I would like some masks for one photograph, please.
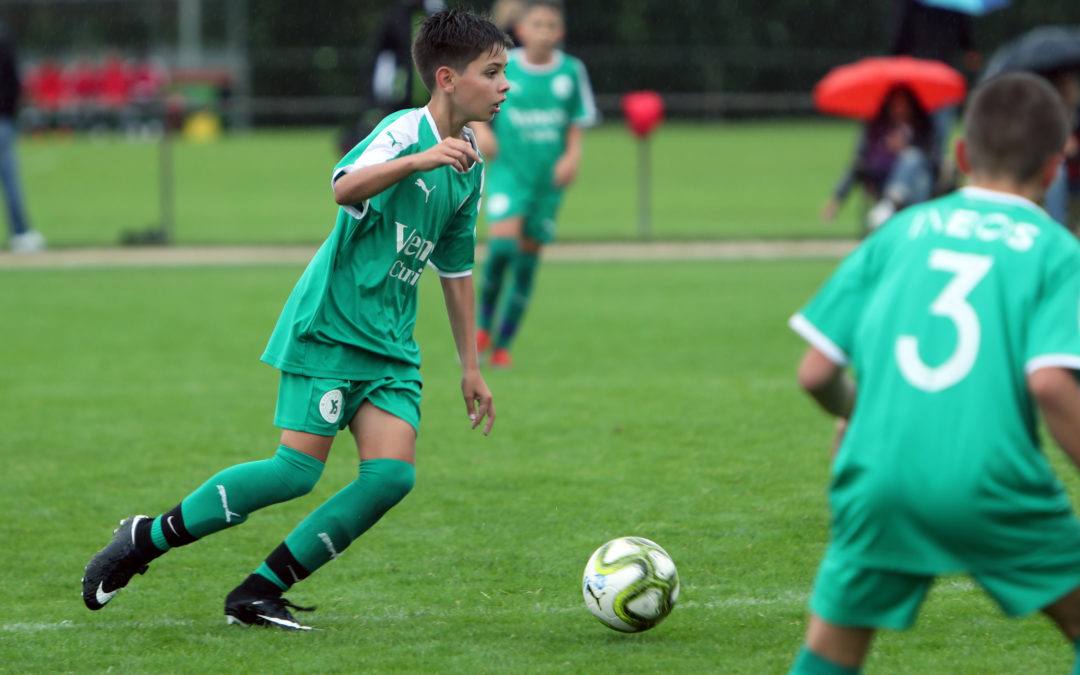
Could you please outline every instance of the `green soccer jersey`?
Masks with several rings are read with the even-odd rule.
[[[832,552],[857,565],[923,574],[1015,568],[1035,559],[1046,562],[1072,555],[1080,543],[1080,524],[1039,446],[1036,410],[1026,386],[1026,375],[1045,366],[1080,369],[1080,246],[1075,238],[1034,204],[1017,196],[967,187],[951,195],[903,211],[852,253],[806,306],[790,320],[791,327],[835,363],[851,366],[858,388],[855,411],[833,467],[830,491]]]
[[[511,174],[517,184],[529,186],[536,184],[546,187],[551,185],[553,167],[565,149],[566,131],[571,124],[587,127],[596,123],[597,115],[593,94],[584,65],[577,59],[557,50],[551,63],[539,66],[527,63],[523,48],[510,50],[505,73],[511,88],[492,124],[499,146],[499,158],[491,164],[491,179],[496,180],[504,173]]]
[[[412,174],[365,202],[341,207],[332,233],[316,253],[290,295],[261,359],[283,371],[316,377],[368,380],[387,376],[419,380],[420,353],[412,334],[417,314],[417,283],[428,264],[442,277],[470,276],[474,261],[475,225],[483,183],[482,165],[474,164],[466,173],[447,166]],[[427,108],[400,111],[387,117],[333,169],[333,182],[350,171],[423,151],[441,142],[438,129]],[[465,128],[465,138],[477,147],[471,130]]]

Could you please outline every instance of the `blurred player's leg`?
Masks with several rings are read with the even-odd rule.
[[[501,294],[507,267],[511,264],[518,249],[517,233],[510,226],[498,228],[494,226],[488,242],[488,254],[484,267],[481,285],[478,319],[478,349],[484,352],[489,345],[499,298]],[[489,344],[479,344],[483,341]]]
[[[1072,642],[1077,654],[1072,673],[1080,675],[1080,588],[1077,588],[1045,608],[1043,612],[1056,623],[1067,639]]]
[[[813,613],[810,618],[806,642],[790,672],[793,675],[853,675],[860,672],[862,663],[869,648],[874,633],[873,629],[841,626],[827,622]]]
[[[513,339],[519,330],[530,300],[539,263],[540,243],[529,239],[524,239],[513,260],[512,287],[505,303],[499,332],[495,339],[494,344],[496,353],[503,351],[508,352]]]

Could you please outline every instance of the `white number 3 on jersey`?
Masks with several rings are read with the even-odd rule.
[[[934,249],[929,256],[928,265],[930,269],[950,272],[954,275],[930,306],[930,313],[951,320],[957,329],[957,342],[955,350],[941,365],[934,367],[926,366],[919,354],[918,338],[911,335],[900,335],[896,342],[895,352],[898,365],[903,376],[913,387],[930,392],[937,392],[957,384],[970,372],[975,363],[981,340],[981,328],[978,315],[966,298],[991,269],[994,261],[990,256],[963,253],[942,249]]]

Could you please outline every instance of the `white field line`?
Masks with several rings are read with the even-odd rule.
[[[378,613],[367,613],[363,621],[397,621],[420,618],[440,620],[465,620],[475,616],[503,616],[527,613],[531,615],[544,614],[552,615],[578,613],[587,616],[587,611],[580,602],[569,606],[549,606],[539,603],[522,602],[520,606],[488,610],[473,605],[473,609],[444,611],[434,608],[391,608]],[[220,622],[224,626],[224,617],[218,616],[211,620],[180,620],[159,617],[145,620],[94,622],[79,620],[64,620],[57,622],[21,622],[0,624],[0,634],[30,634],[51,631],[90,629],[95,630],[133,630],[164,627],[196,627]],[[770,597],[738,596],[701,601],[693,600],[680,601],[675,607],[679,613],[776,606],[787,609],[803,609],[808,601],[809,588],[798,591],[789,591]],[[964,578],[941,579],[931,590],[931,595],[966,594],[979,591],[974,583]],[[340,616],[314,614],[311,621],[315,626],[356,623],[355,616]],[[684,593],[694,594],[706,590],[686,587]]]
[[[317,246],[297,245],[293,246],[195,246],[88,248],[50,250],[34,254],[14,254],[0,251],[0,270],[27,269],[235,266],[277,264],[303,265],[309,262]],[[545,247],[543,254],[545,260],[560,262],[588,261],[597,262],[626,261],[747,260],[839,258],[851,251],[858,242],[854,240],[754,240],[695,242],[621,242],[554,244]],[[477,250],[477,258],[482,260],[486,252],[482,244]]]

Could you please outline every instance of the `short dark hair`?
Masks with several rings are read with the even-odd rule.
[[[964,116],[964,136],[972,171],[985,173],[1026,182],[1036,177],[1049,158],[1063,151],[1069,133],[1068,118],[1062,98],[1044,78],[1030,73],[1012,72],[995,77],[977,88],[971,98]]]
[[[485,52],[495,54],[513,46],[510,38],[485,17],[455,9],[447,9],[431,15],[422,22],[412,47],[412,55],[421,79],[430,93],[435,87],[435,73],[441,66],[448,66],[459,72],[464,71],[468,64]]]

